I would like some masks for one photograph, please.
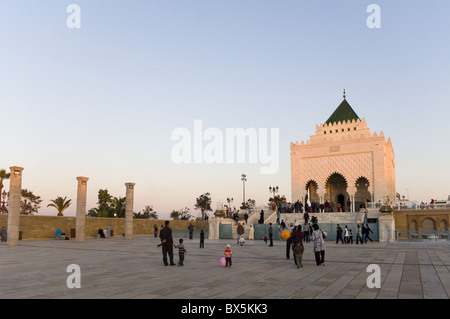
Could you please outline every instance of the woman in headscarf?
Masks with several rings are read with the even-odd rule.
[[[57,227],[56,234],[56,239],[59,240],[61,239],[62,231],[58,228]]]
[[[327,234],[321,230],[317,224],[313,224],[313,228],[314,230],[312,234],[312,238],[311,238],[314,242],[314,250],[316,262],[317,266],[321,266],[319,265],[325,266],[325,261],[324,263],[325,255],[325,243],[324,238]]]

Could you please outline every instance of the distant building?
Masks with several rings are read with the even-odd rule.
[[[338,203],[344,211],[359,211],[360,206],[367,202],[383,202],[383,197],[388,196],[391,202],[395,202],[396,197],[395,166],[395,158],[391,138],[386,139],[382,130],[379,134],[370,131],[364,118],[360,119],[347,101],[344,90],[344,99],[324,124],[316,125],[316,134],[306,141],[291,143],[290,149],[291,157],[291,173],[292,201],[300,200],[304,203],[309,190],[312,201],[322,203],[328,202],[333,204],[336,212]]]

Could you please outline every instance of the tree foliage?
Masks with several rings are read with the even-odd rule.
[[[170,217],[174,220],[189,220],[193,217],[192,216],[190,213],[190,209],[187,207],[184,208],[177,211],[174,210],[170,215]]]
[[[63,216],[63,211],[67,209],[71,204],[71,199],[67,200],[67,197],[61,198],[63,197],[58,196],[56,199],[50,200],[52,202],[46,206],[49,207],[53,207],[57,209],[58,213],[57,217],[58,216]]]
[[[211,206],[211,200],[210,193],[208,192],[199,196],[196,200],[195,209],[200,209],[202,214],[202,218],[204,221],[207,211],[212,211]]]
[[[275,207],[280,207],[280,205],[287,202],[286,199],[285,195],[279,196],[281,195],[275,195],[274,198],[272,197],[269,198],[269,203],[268,203],[271,208],[272,206],[272,209],[275,209]]]
[[[153,211],[153,207],[149,205],[147,205],[142,212],[134,213],[133,214],[134,218],[137,219],[158,219],[158,215],[156,211]]]
[[[26,215],[32,215],[39,212],[37,211],[41,208],[41,204],[42,200],[40,196],[35,195],[30,191],[26,189],[22,189],[21,196],[22,194],[20,205],[20,213]]]
[[[245,202],[243,202],[241,207],[239,208],[241,209],[245,209],[251,211],[253,211],[256,205],[256,201],[251,199],[249,199]]]

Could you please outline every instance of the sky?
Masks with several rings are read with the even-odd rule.
[[[136,182],[134,212],[151,204],[161,218],[168,218],[171,211],[189,207],[194,214],[195,199],[206,191],[211,194],[213,208],[233,197],[236,208],[243,199],[241,174],[247,174],[246,198],[255,199],[257,205],[265,205],[270,197],[269,186],[278,186],[280,194],[291,200],[290,159],[290,142],[306,140],[315,133],[316,124],[324,123],[342,101],[342,90],[346,89],[348,101],[360,118],[364,118],[371,130],[391,138],[395,151],[397,192],[414,200],[446,199],[450,192],[448,187],[450,154],[448,146],[450,107],[450,18],[450,2],[446,0],[347,1],[253,0],[121,1],[3,0],[0,4],[0,111],[0,168],[24,167],[22,185],[43,199],[40,215],[56,215],[56,209],[46,207],[57,196],[72,198],[73,203],[64,215],[74,217],[76,208],[77,176],[88,176],[87,210],[96,206],[98,189],[107,189],[114,197],[125,196],[125,182]],[[195,136],[194,121],[201,121],[204,133],[209,127],[224,134],[230,128],[279,130],[279,167],[274,174],[261,174],[261,157],[255,164],[247,160],[243,163],[175,163],[172,152],[178,142],[171,137],[180,127]],[[368,28],[369,4],[377,4],[380,9],[380,28]],[[80,28],[69,28],[67,20],[74,21],[67,6],[78,4]]]

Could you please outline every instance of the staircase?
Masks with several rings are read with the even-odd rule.
[[[317,217],[319,223],[356,223],[357,221],[358,214],[360,214],[356,212],[352,213],[345,212],[347,213],[314,213],[310,214],[310,221],[313,216]],[[280,214],[280,223],[282,219],[286,223],[293,223],[293,224],[297,223],[304,224],[304,214],[300,213],[292,213],[288,214]],[[271,217],[264,222],[267,223],[272,222],[272,224],[276,223],[276,213],[269,216]]]

